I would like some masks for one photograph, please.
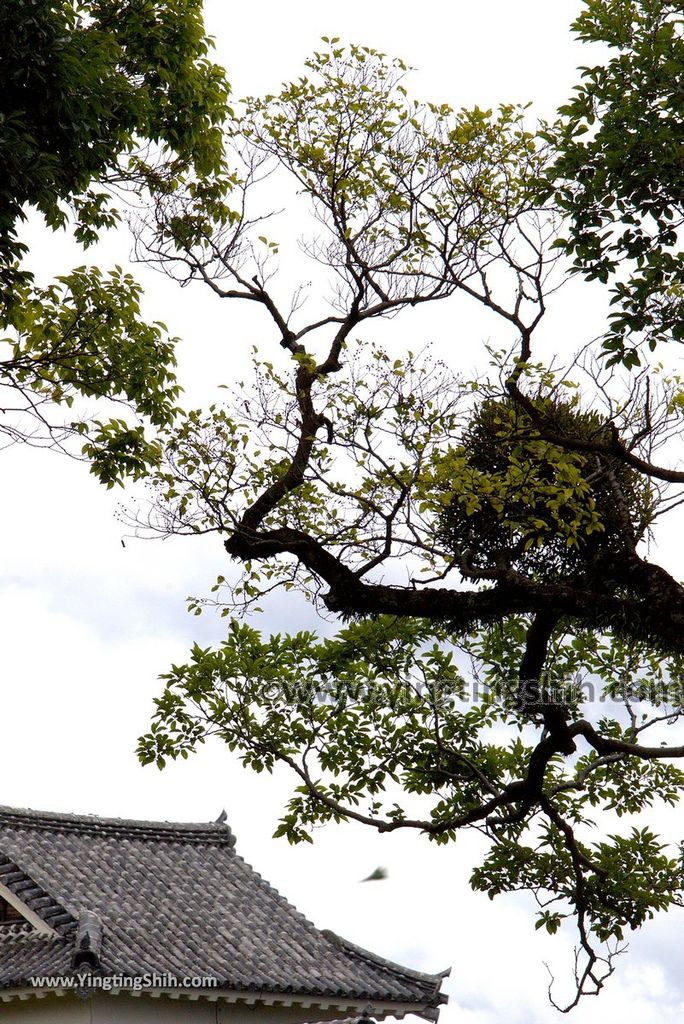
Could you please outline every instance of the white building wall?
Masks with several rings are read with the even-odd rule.
[[[360,1009],[341,1012],[339,1008],[324,1010],[312,1008],[235,1004],[163,997],[156,998],[98,994],[84,1000],[71,993],[61,997],[53,996],[0,1002],[0,1021],[15,1024],[310,1024],[317,1021],[332,1020],[344,1015],[360,1015]]]

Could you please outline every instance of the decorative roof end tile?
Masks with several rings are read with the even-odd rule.
[[[102,923],[96,914],[86,910],[80,913],[72,961],[75,970],[85,966],[97,971],[101,966],[101,957],[103,933]]]

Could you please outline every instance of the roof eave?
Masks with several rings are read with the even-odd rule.
[[[380,1020],[390,1016],[401,1019],[408,1014],[416,1015],[435,1023],[439,1015],[439,1006],[388,1000],[345,999],[335,996],[316,996],[305,993],[277,993],[222,989],[184,990],[169,988],[144,989],[138,991],[124,987],[116,988],[93,990],[94,994],[117,996],[126,995],[136,998],[168,998],[176,1000],[240,1003],[250,1006],[293,1006],[344,1015],[359,1013]],[[23,987],[0,989],[0,1002],[25,1001],[36,998],[41,999],[53,996],[61,998],[74,993],[75,989],[69,986],[45,988]],[[440,1002],[446,1002],[446,997],[440,996]]]

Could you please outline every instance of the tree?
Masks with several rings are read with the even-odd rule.
[[[225,617],[252,609],[276,587],[305,595],[343,626],[331,640],[310,633],[265,637],[235,617],[218,649],[194,648],[187,664],[172,667],[139,756],[159,767],[217,735],[258,772],[287,764],[298,783],[277,832],[293,842],[309,839],[314,822],[354,820],[383,832],[414,828],[441,843],[472,827],[490,839],[490,850],[471,883],[491,895],[523,888],[539,905],[538,925],[552,934],[574,922],[577,930],[576,992],[564,1009],[603,987],[628,930],[682,901],[682,844],[671,848],[638,818],[630,830],[621,819],[682,798],[684,745],[669,738],[681,721],[684,589],[664,567],[650,560],[645,544],[659,519],[678,505],[682,471],[662,465],[680,428],[684,402],[680,379],[649,365],[637,371],[623,343],[584,347],[565,369],[536,362],[534,340],[550,298],[569,272],[562,252],[581,236],[590,192],[568,187],[570,161],[581,167],[582,125],[573,113],[533,134],[521,109],[457,111],[408,99],[404,66],[366,47],[342,47],[336,38],[307,62],[307,73],[274,96],[250,100],[229,139],[237,163],[232,210],[212,208],[192,189],[158,197],[150,212],[146,240],[148,259],[182,280],[202,279],[221,299],[253,302],[268,315],[285,360],[257,359],[254,388],[239,387],[231,406],[192,411],[166,438],[165,463],[153,476],[157,497],[140,526],[165,534],[219,533],[230,558],[245,566],[240,580],[219,575],[212,599],[191,602],[192,611],[215,603]],[[426,352],[397,359],[355,335],[372,320],[457,295],[471,299],[498,319],[504,346],[474,380],[463,380]],[[331,300],[304,319],[302,290],[284,307],[275,274],[281,242],[264,234],[265,215],[253,211],[260,184],[269,172],[292,177],[320,223],[320,234],[303,245],[333,285]],[[598,35],[619,16],[664,12],[663,62],[680,51],[679,24],[667,3],[590,2],[575,28]],[[642,202],[616,174],[610,209],[618,239],[575,251],[581,271],[607,253],[606,283],[614,270],[611,253],[634,223],[625,199]],[[617,139],[600,135],[610,114],[598,103],[596,140],[585,160],[611,166]],[[642,307],[648,343],[661,334],[656,290]],[[666,268],[673,239],[654,236],[651,252]],[[650,188],[657,193],[659,167],[650,167]],[[631,290],[639,292],[639,259]],[[636,67],[625,36],[628,68]]]
[[[0,432],[9,444],[17,440],[60,447],[74,433],[86,436],[86,451],[98,476],[109,485],[127,475],[138,475],[159,456],[156,444],[146,438],[142,427],[119,417],[93,423],[92,416],[72,414],[73,422],[54,421],[53,406],[71,406],[76,399],[104,398],[122,402],[157,426],[170,421],[178,393],[174,375],[173,343],[162,324],[145,324],[140,316],[140,289],[131,276],[116,270],[108,275],[82,267],[46,287],[36,287],[29,271],[19,262],[28,252],[17,231],[29,207],[39,211],[53,230],[72,224],[77,239],[87,246],[120,218],[113,200],[131,190],[173,188],[176,179],[191,170],[208,180],[221,169],[221,125],[226,115],[227,88],[222,70],[208,60],[199,0],[7,0],[0,11],[0,143],[4,155],[0,178],[0,328],[9,333],[1,340],[0,379],[3,413]]]

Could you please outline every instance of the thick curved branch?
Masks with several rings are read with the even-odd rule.
[[[509,581],[481,591],[439,588],[420,590],[363,581],[335,555],[313,537],[303,531],[287,527],[269,530],[259,530],[259,519],[268,514],[287,491],[295,488],[303,470],[300,458],[296,457],[290,470],[270,487],[246,513],[241,523],[224,545],[228,554],[242,561],[264,559],[283,554],[293,555],[330,588],[324,600],[328,610],[347,616],[386,614],[425,618],[450,623],[455,630],[462,631],[512,615],[552,611],[598,628],[611,628],[638,639],[649,637],[671,652],[684,653],[684,589],[660,567],[639,560],[625,572],[625,584],[634,584],[634,593],[610,592],[587,583],[568,581],[553,583],[540,582],[515,574]],[[311,446],[311,438],[300,441],[300,457]]]
[[[601,755],[619,754],[637,757],[643,760],[651,760],[669,758],[684,758],[684,745],[649,747],[603,736],[588,722],[583,720],[572,725],[570,729],[572,736],[581,736]]]
[[[516,701],[520,708],[530,710],[540,704],[540,681],[547,658],[550,639],[559,620],[558,614],[550,609],[536,614],[526,634],[525,649],[519,672],[519,683]]]
[[[521,391],[514,376],[508,380],[506,387],[509,394],[525,411],[539,432],[543,439],[564,449],[618,459],[648,477],[671,483],[684,483],[684,471],[675,470],[656,466],[638,456],[623,443],[614,424],[609,424],[610,440],[605,442],[571,436],[557,431],[549,420],[537,407],[532,399]]]

